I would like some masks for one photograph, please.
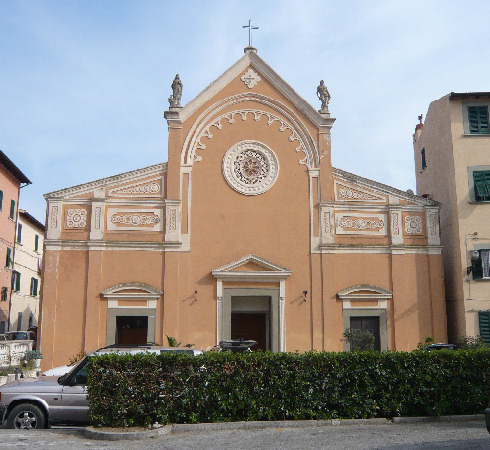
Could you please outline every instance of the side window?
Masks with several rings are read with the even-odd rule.
[[[34,249],[37,252],[39,249],[39,235],[36,234],[35,236]]]
[[[19,272],[14,270],[12,273],[12,289],[14,292],[18,292],[20,291],[21,275]]]
[[[3,301],[7,301],[8,299],[8,287],[4,286],[1,290],[1,300]]]
[[[10,210],[10,214],[9,215],[10,219],[14,220],[15,214],[15,200],[11,200]]]
[[[0,210],[4,209],[3,208],[3,192],[4,191],[0,190]]]
[[[85,385],[87,384],[88,376],[86,365],[84,365],[84,366],[75,376],[75,384],[78,385]]]
[[[490,279],[490,249],[482,249],[478,251],[479,255],[478,259],[472,261],[471,271],[473,275],[473,279]]]
[[[479,106],[467,106],[468,120],[468,130],[470,134],[489,134],[489,122],[488,105],[483,105]]]
[[[8,269],[11,265],[11,248],[7,248],[6,251],[6,260],[5,265]]]
[[[21,243],[22,241],[22,224],[18,223],[17,226],[17,243]]]
[[[480,311],[478,312],[479,320],[480,336],[482,337],[486,344],[490,344],[490,311]]]
[[[38,281],[36,278],[32,277],[31,279],[30,290],[30,295],[32,296],[36,296],[37,294],[38,285]]]
[[[421,151],[421,165],[423,171],[427,166],[426,161],[426,155],[425,148],[422,148]]]
[[[476,201],[490,201],[490,171],[473,171],[473,178],[475,198]]]

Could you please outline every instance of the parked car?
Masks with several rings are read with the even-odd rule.
[[[58,377],[63,375],[70,371],[73,366],[75,363],[67,365],[65,365],[56,367],[48,370],[42,373],[41,376],[56,376]]]
[[[438,343],[434,343],[426,346],[425,346],[423,350],[429,351],[440,350],[455,350],[457,345],[453,344]]]
[[[59,377],[49,376],[19,380],[0,386],[0,416],[2,424],[6,422],[6,428],[27,429],[45,428],[54,423],[89,423],[88,411],[89,407],[87,398],[86,385],[88,377],[86,367],[89,358],[114,352],[135,354],[147,352],[152,353],[177,352],[192,355],[202,354],[202,350],[187,348],[167,348],[154,346],[120,347],[114,346],[98,350],[88,355],[73,366],[69,372]]]
[[[251,340],[236,339],[234,340],[224,340],[219,342],[219,346],[221,351],[244,352],[251,352],[251,348],[257,344],[257,341]]]

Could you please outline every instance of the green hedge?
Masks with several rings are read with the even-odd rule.
[[[488,383],[490,379],[490,349],[427,352],[368,352],[322,353],[314,352],[303,354],[258,352],[249,354],[209,353],[196,357],[179,354],[106,355],[90,359],[88,387],[91,418],[94,425],[109,426],[134,426],[155,423],[181,423],[307,419],[362,418],[408,416],[428,416],[483,413],[488,401]]]

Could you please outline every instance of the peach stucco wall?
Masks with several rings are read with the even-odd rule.
[[[108,300],[100,293],[106,289],[126,283],[143,283],[163,292],[157,301],[155,337],[158,343],[166,344],[165,334],[204,349],[215,345],[217,340],[218,284],[211,271],[251,254],[291,272],[284,282],[285,351],[325,350],[340,351],[343,347],[343,303],[336,294],[351,286],[370,285],[393,293],[387,302],[388,349],[411,350],[428,335],[442,341],[446,340],[441,255],[428,255],[425,207],[403,199],[397,200],[400,209],[408,205],[423,219],[423,231],[416,235],[400,235],[404,245],[418,251],[407,252],[400,244],[395,255],[391,250],[391,228],[377,235],[335,235],[331,246],[318,247],[318,237],[321,231],[319,209],[334,203],[334,188],[330,158],[330,130],[313,124],[295,102],[281,94],[279,89],[254,67],[261,77],[253,92],[280,104],[309,135],[314,149],[323,157],[310,169],[299,161],[306,155],[296,151],[298,140],[290,140],[291,130],[281,130],[278,120],[268,124],[267,114],[256,117],[251,112],[243,119],[237,115],[233,124],[223,119],[220,129],[213,127],[211,136],[201,138],[205,148],[196,150],[201,159],[190,165],[180,164],[189,150],[185,143],[202,112],[230,97],[247,91],[240,74],[199,107],[182,123],[169,121],[169,158],[164,177],[164,199],[119,200],[119,210],[147,207],[167,209],[163,230],[109,231],[106,216],[101,241],[91,243],[93,206],[90,194],[77,195],[81,204],[64,204],[60,218],[65,221],[68,208],[86,208],[88,218],[86,228],[76,230],[60,226],[59,240],[48,241],[44,268],[42,346],[44,368],[63,364],[78,351],[91,351],[106,344]],[[222,173],[223,157],[229,148],[243,140],[259,141],[272,149],[279,161],[279,176],[271,188],[260,195],[242,195],[229,186]],[[249,99],[220,110],[209,109],[207,121],[237,109],[270,113],[291,124],[285,114],[267,104]],[[381,195],[387,200],[372,207],[365,200],[344,207],[368,215],[374,207],[388,222],[390,197],[386,192]],[[279,281],[225,281],[222,287],[282,288]],[[250,262],[240,269],[243,273],[265,270]],[[378,301],[371,299],[358,304],[364,308],[378,307]],[[132,307],[138,304],[135,300],[119,300],[118,306]],[[171,201],[179,204],[179,213],[171,217]],[[179,234],[180,242],[168,240],[169,231]],[[110,201],[106,187],[103,201],[108,209]]]

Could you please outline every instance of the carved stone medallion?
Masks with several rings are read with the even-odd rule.
[[[66,224],[67,228],[84,228],[87,223],[87,211],[84,209],[68,209],[67,214],[66,220]]]
[[[261,79],[259,75],[256,72],[249,68],[247,72],[243,75],[242,75],[241,79],[249,89],[252,89]]]
[[[274,152],[264,144],[256,141],[243,141],[236,144],[227,151],[223,159],[222,169],[226,181],[234,190],[245,195],[256,195],[264,193],[272,187],[278,177],[279,171],[279,165],[278,160]]]
[[[405,225],[405,233],[408,234],[421,234],[423,230],[422,223],[422,218],[419,216],[406,216],[404,221]]]

